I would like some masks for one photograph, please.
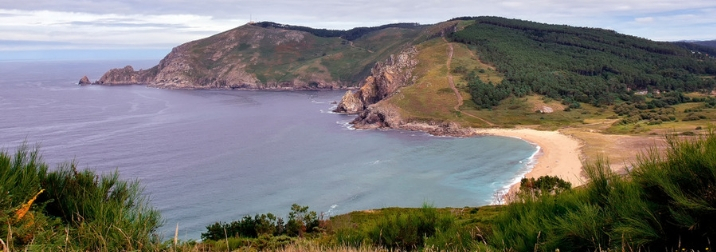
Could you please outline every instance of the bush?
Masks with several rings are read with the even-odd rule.
[[[307,233],[313,233],[321,231],[318,227],[321,221],[313,210],[309,212],[307,206],[300,206],[293,203],[287,222],[271,213],[256,215],[253,218],[249,216],[245,216],[240,220],[234,221],[229,223],[217,222],[206,227],[207,231],[202,233],[201,236],[203,241],[211,240],[216,241],[231,237],[258,238],[263,235],[270,236],[277,236],[286,235],[294,237],[301,236]]]
[[[542,176],[537,179],[531,178],[523,178],[520,183],[520,192],[536,195],[545,193],[548,194],[556,194],[571,189],[571,183],[564,180],[556,176]]]
[[[65,164],[48,173],[47,166],[40,158],[38,149],[29,152],[27,146],[23,145],[18,150],[14,157],[0,151],[0,220],[9,225],[0,225],[0,237],[9,237],[7,242],[12,251],[31,248],[30,250],[112,251],[119,250],[155,250],[159,244],[155,231],[160,224],[159,212],[149,206],[137,181],[127,182],[119,179],[118,172],[99,175],[89,170],[77,171],[75,163]]]

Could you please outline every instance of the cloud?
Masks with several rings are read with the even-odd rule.
[[[649,23],[654,21],[654,18],[652,17],[644,17],[640,18],[635,18],[635,21],[638,23]]]
[[[170,48],[184,42],[212,35],[246,22],[241,20],[216,20],[209,16],[203,16],[187,14],[148,15],[134,14],[127,15],[115,14],[99,14],[75,12],[4,10],[0,9],[0,33],[5,41],[25,41],[24,45],[16,43],[11,45],[5,44],[0,46],[0,50],[59,49],[84,49],[88,47],[125,48],[154,48],[158,47]]]
[[[374,26],[397,22],[437,23],[457,16],[501,16],[547,23],[611,29],[623,33],[657,40],[716,39],[716,2],[709,0],[600,0],[434,0],[415,1],[401,0],[354,0],[350,1],[328,0],[243,0],[239,2],[232,0],[156,0],[152,1],[136,0],[107,1],[101,0],[48,0],[18,1],[0,0],[0,32],[5,40],[66,42],[72,45],[84,45],[113,47],[172,47],[185,42],[198,39],[245,24],[251,19],[255,21],[269,21],[320,28],[347,29],[359,26]]]

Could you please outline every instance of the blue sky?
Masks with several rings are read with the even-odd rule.
[[[16,1],[0,0],[0,59],[30,55],[42,58],[44,52],[55,51],[78,52],[76,58],[87,57],[93,53],[112,52],[103,57],[110,58],[135,54],[147,58],[159,58],[173,47],[185,42],[202,38],[245,24],[251,19],[255,21],[269,21],[320,28],[347,29],[359,26],[372,26],[398,22],[414,22],[429,24],[460,16],[500,16],[556,24],[562,24],[610,29],[623,33],[660,41],[693,40],[716,40],[716,0],[687,0],[675,1],[653,0],[571,0],[431,0],[419,1],[397,0],[355,0],[349,1],[317,0],[245,0],[241,1],[221,0],[129,0],[119,1],[97,0],[46,0]],[[74,57],[71,52],[64,54],[47,54],[47,57]]]

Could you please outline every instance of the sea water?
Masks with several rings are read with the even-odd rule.
[[[285,217],[293,203],[309,206],[313,210],[328,216],[359,210],[389,207],[420,207],[424,202],[439,207],[481,206],[494,202],[496,193],[516,182],[528,169],[537,147],[519,139],[498,137],[472,137],[468,138],[436,137],[418,132],[391,130],[353,130],[348,124],[354,117],[329,112],[344,91],[297,92],[166,90],[137,86],[77,86],[77,82],[84,74],[96,81],[108,68],[123,67],[127,62],[95,61],[73,62],[1,62],[0,68],[0,148],[10,152],[23,143],[39,145],[45,161],[53,167],[74,160],[80,167],[102,172],[118,171],[124,179],[138,179],[151,199],[151,205],[160,210],[165,224],[159,231],[165,238],[170,237],[178,223],[181,239],[198,239],[206,226],[218,221],[233,221],[244,216],[270,212]],[[157,61],[130,62],[136,69],[152,67]]]

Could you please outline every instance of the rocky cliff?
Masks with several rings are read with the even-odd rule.
[[[143,70],[135,71],[132,66],[127,65],[123,68],[112,69],[105,73],[98,81],[94,82],[94,84],[111,85],[120,85],[143,84],[147,84],[152,82],[154,77],[153,72],[157,71],[155,67],[148,70]]]
[[[383,62],[379,62],[372,68],[371,73],[363,82],[362,87],[355,92],[349,91],[344,95],[334,112],[354,114],[360,113],[367,109],[370,105],[378,102],[395,93],[401,87],[411,84],[413,80],[412,72],[417,64],[417,48],[411,47],[396,55],[392,55]]]

